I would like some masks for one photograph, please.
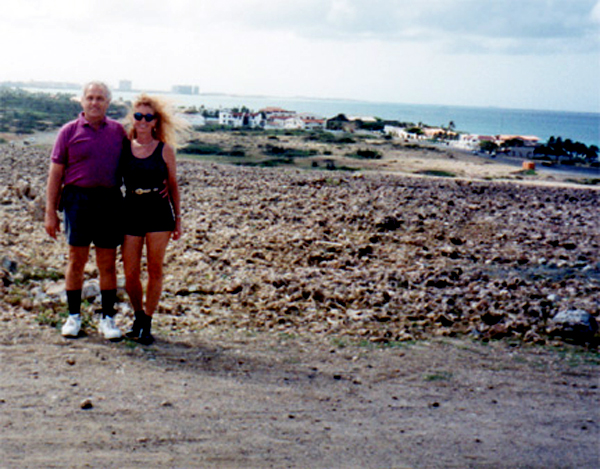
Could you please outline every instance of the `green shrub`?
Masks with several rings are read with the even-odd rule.
[[[243,157],[247,154],[246,153],[245,149],[241,148],[233,148],[228,154],[228,156],[235,157]]]
[[[353,158],[364,159],[381,159],[382,157],[381,153],[375,150],[367,149],[360,149],[355,152],[347,155]]]
[[[355,143],[355,139],[350,136],[350,134],[343,134],[342,136],[338,136],[330,132],[318,131],[311,131],[305,138],[305,140],[329,144],[350,144]]]
[[[257,167],[270,168],[280,166],[287,166],[293,164],[293,159],[289,158],[281,157],[273,158],[257,162],[246,161],[238,163],[235,163],[239,166]]]
[[[217,145],[206,144],[196,141],[192,141],[178,151],[185,154],[208,155],[219,155],[223,153],[223,151],[221,147]]]
[[[290,158],[298,157],[299,158],[307,157],[316,155],[317,151],[313,149],[306,150],[294,148],[288,148],[280,146],[267,144],[265,150],[265,155],[284,156]]]
[[[356,143],[356,140],[353,138],[349,136],[345,136],[336,140],[336,143],[341,144],[351,144]]]
[[[200,126],[195,126],[194,129],[200,132],[208,133],[220,131],[228,131],[232,129],[229,127],[217,124],[206,124],[208,125]]]
[[[416,174],[420,174],[429,176],[442,177],[448,177],[452,178],[457,176],[453,173],[448,171],[438,170],[424,170],[416,172]]]
[[[75,118],[81,110],[80,104],[72,99],[72,94],[31,93],[23,90],[0,89],[0,125],[4,131],[26,134],[46,130],[53,127],[58,127]],[[112,103],[107,112],[108,116],[117,119],[124,117],[127,112],[126,106],[118,103]]]
[[[568,182],[585,185],[600,185],[600,179],[598,178],[586,178],[588,179],[583,179],[579,180],[575,179],[567,179],[566,181]]]

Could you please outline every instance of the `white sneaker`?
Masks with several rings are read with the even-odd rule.
[[[100,320],[99,329],[103,335],[105,339],[110,340],[120,339],[122,336],[121,330],[116,327],[114,317],[107,316]]]
[[[62,327],[61,332],[64,337],[78,337],[81,327],[81,315],[69,315],[67,320]]]

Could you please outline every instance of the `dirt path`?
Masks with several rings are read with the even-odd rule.
[[[434,468],[564,467],[593,468],[600,463],[598,442],[600,423],[597,355],[569,347],[559,350],[535,347],[512,348],[506,343],[485,344],[445,339],[392,348],[371,348],[332,343],[323,339],[267,335],[250,337],[215,331],[192,335],[161,336],[153,347],[141,347],[127,342],[106,343],[94,332],[79,340],[64,340],[56,330],[16,322],[4,324],[0,337],[0,414],[1,468],[128,467],[191,468],[195,467]],[[83,410],[80,405],[88,398],[93,408]]]

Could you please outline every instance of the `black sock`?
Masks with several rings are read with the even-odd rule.
[[[66,290],[68,310],[70,315],[79,315],[81,311],[81,303],[82,289],[76,290]]]
[[[111,290],[102,290],[101,295],[102,309],[103,317],[111,317],[115,315],[116,311],[114,310],[114,306],[116,302],[117,298],[117,292],[116,288]]]

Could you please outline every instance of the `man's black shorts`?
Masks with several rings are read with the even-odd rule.
[[[119,188],[82,188],[75,186],[69,185],[64,187],[61,197],[61,206],[64,213],[66,238],[69,245],[79,247],[86,247],[93,243],[98,248],[115,248],[123,242],[123,198]]]

